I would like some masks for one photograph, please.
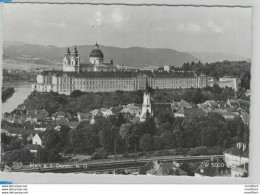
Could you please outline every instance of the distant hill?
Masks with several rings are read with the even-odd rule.
[[[124,48],[100,45],[100,48],[103,52],[105,57],[105,61],[109,62],[112,58],[115,64],[131,67],[155,67],[153,68],[161,67],[165,65],[169,65],[177,67],[181,67],[183,63],[192,62],[192,61],[196,62],[200,61],[204,63],[209,63],[226,60],[231,61],[246,61],[251,60],[242,56],[218,52],[180,52],[172,49],[154,48],[132,47],[128,48]],[[65,53],[67,48],[65,47],[47,46],[23,43],[21,42],[11,42],[5,41],[3,47],[3,55],[4,59],[10,59],[16,61],[26,63],[22,65],[24,65],[28,63],[33,64],[39,64],[36,67],[45,65],[49,67],[60,67]],[[84,62],[89,61],[89,57],[90,53],[94,47],[93,45],[79,45],[78,48],[81,59]]]
[[[220,61],[220,62],[225,60],[230,61],[246,61],[251,60],[247,58],[242,56],[227,53],[215,52],[187,52],[189,53],[193,56],[200,59],[202,63],[212,63]]]
[[[133,67],[145,67],[150,66],[159,67],[165,65],[172,65],[178,67],[182,66],[185,62],[198,62],[200,59],[197,58],[188,53],[182,52],[177,51],[172,49],[152,48],[143,48],[139,47],[123,48],[108,46],[102,46],[101,44],[100,48],[103,52],[105,57],[105,61],[109,62],[112,58],[114,63],[126,66]],[[47,46],[37,45],[18,42],[4,42],[4,47],[3,51],[4,59],[10,59],[21,60],[27,62],[29,57],[31,61],[35,58],[36,60],[42,64],[47,64],[51,61],[55,62],[54,65],[57,63],[61,63],[63,58],[66,51],[66,47]],[[89,57],[90,53],[94,47],[93,45],[82,45],[77,47],[82,61],[89,61]]]

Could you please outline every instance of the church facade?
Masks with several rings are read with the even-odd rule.
[[[40,92],[56,92],[60,94],[70,95],[72,91],[77,90],[84,92],[113,92],[118,90],[129,91],[144,90],[147,82],[151,88],[158,89],[196,88],[202,88],[207,86],[207,77],[202,75],[197,76],[194,72],[180,71],[154,70],[153,71],[147,70],[126,70],[117,69],[112,60],[109,64],[104,62],[104,56],[102,52],[96,44],[89,57],[89,63],[81,63],[79,54],[76,46],[72,54],[69,49],[68,49],[63,60],[63,71],[44,71],[37,75],[37,83],[32,85],[32,90]]]
[[[99,46],[96,42],[95,47],[91,52],[89,58],[89,62],[85,63],[80,62],[80,58],[76,45],[73,52],[70,52],[70,49],[68,48],[64,58],[63,59],[63,72],[78,72],[76,73],[85,72],[90,72],[95,71],[93,72],[104,71],[113,71],[117,70],[116,66],[113,64],[113,60],[110,61],[112,62],[104,62],[104,56],[103,52],[99,49]]]

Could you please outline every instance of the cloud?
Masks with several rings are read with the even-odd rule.
[[[101,10],[100,12],[99,10],[95,12],[95,25],[101,26],[102,24],[103,16],[101,12]]]
[[[120,27],[124,20],[123,13],[122,15],[121,9],[117,8],[109,12],[108,11],[108,10],[100,10],[95,11],[94,16],[94,20],[90,19],[89,24],[93,26],[109,26],[113,25],[115,27]]]
[[[147,47],[171,48],[178,50],[195,50],[217,52],[231,50],[240,55],[251,56],[251,30],[252,8],[246,8],[205,7],[179,6],[122,6],[116,5],[110,6],[100,5],[56,4],[6,4],[4,7],[3,27],[4,40],[9,41],[20,41],[38,44],[64,46],[68,44],[93,44],[97,38],[105,45],[124,47],[140,46]],[[17,18],[17,13],[22,13]]]
[[[112,21],[113,22],[115,26],[120,26],[124,19],[121,11],[118,7],[114,12],[113,11],[111,15]]]
[[[46,22],[45,24],[50,26],[51,27],[65,28],[66,27],[66,23],[64,22]]]
[[[202,33],[206,34],[210,34],[214,33],[219,34],[223,32],[223,28],[211,20],[207,22],[203,24],[204,23],[199,24],[195,23],[178,23],[177,25],[177,29],[182,32],[188,34],[202,34]]]
[[[188,33],[198,33],[202,32],[202,28],[199,24],[193,23],[183,24],[185,23],[178,23],[177,28],[180,32],[181,31]]]
[[[218,33],[222,33],[223,31],[222,27],[221,27],[215,23],[211,20],[209,21],[208,21],[206,25],[210,31],[211,30],[213,32]]]

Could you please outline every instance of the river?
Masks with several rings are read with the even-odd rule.
[[[15,91],[13,95],[9,98],[2,104],[2,113],[9,112],[10,112],[17,108],[17,106],[23,103],[25,99],[29,96],[31,92],[31,88],[32,82],[6,82],[8,83],[3,83],[3,87],[14,87]]]

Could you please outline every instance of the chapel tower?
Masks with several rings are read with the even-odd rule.
[[[146,85],[144,93],[143,98],[142,110],[140,118],[140,122],[144,122],[146,120],[147,114],[153,115],[152,114],[151,98],[150,93],[148,89],[149,88],[147,79],[146,81]]]

